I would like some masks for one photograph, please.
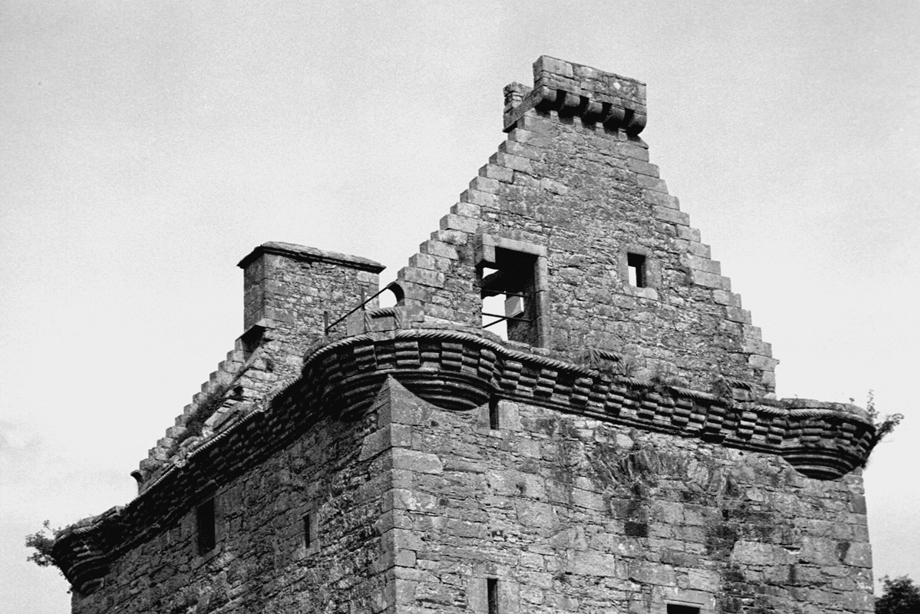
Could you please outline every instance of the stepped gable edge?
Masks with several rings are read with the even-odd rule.
[[[750,383],[755,396],[771,395],[775,389],[775,357],[751,317],[701,238],[649,159],[648,146],[636,135],[646,116],[645,86],[637,81],[581,65],[543,56],[533,66],[535,86],[529,91],[513,84],[505,112],[508,135],[431,235],[397,275],[410,321],[447,326],[480,326],[486,269],[501,268],[502,252],[519,275],[522,260],[528,260],[532,307],[525,316],[534,322],[528,331],[524,325],[511,339],[575,356],[585,346],[621,352],[647,374],[667,371],[694,389],[707,389],[716,376]],[[628,281],[628,273],[637,260],[643,264],[643,282],[639,288]]]
[[[280,264],[296,267],[299,263],[309,268],[318,263],[338,271],[357,271],[359,275],[375,276],[385,268],[382,264],[366,258],[284,242],[267,242],[257,246],[236,265],[244,270],[245,332],[236,341],[234,347],[193,397],[192,401],[174,421],[132,474],[141,493],[158,479],[169,466],[182,460],[190,452],[257,406],[300,371],[300,357],[315,340],[304,334],[292,320],[303,320],[304,310],[291,309],[284,287],[304,282],[281,265],[282,274],[268,270],[274,267],[263,262],[266,255],[276,257]],[[369,291],[377,288],[376,278],[371,277],[365,290]],[[284,360],[285,356],[296,356],[296,360]],[[272,300],[269,296],[278,296],[281,300]],[[352,289],[356,301],[359,294]]]

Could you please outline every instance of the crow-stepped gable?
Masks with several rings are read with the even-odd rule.
[[[774,397],[776,361],[767,342],[661,178],[640,135],[647,119],[644,83],[544,55],[534,65],[534,87],[513,83],[505,88],[505,140],[389,286],[379,289],[380,265],[367,259],[284,243],[263,243],[239,263],[244,272],[244,328],[232,351],[133,473],[140,491],[134,501],[64,529],[53,546],[53,558],[73,586],[73,613],[208,612],[488,613],[612,612],[662,614],[872,612],[871,560],[861,473],[877,435],[867,413],[853,405]],[[391,294],[394,306],[380,307],[379,294]]]

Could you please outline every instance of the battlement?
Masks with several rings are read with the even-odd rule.
[[[514,128],[517,122],[528,110],[535,108],[543,112],[556,111],[562,116],[578,116],[585,122],[602,125],[609,130],[623,129],[628,134],[635,136],[643,130],[647,122],[646,99],[646,87],[644,83],[612,73],[542,55],[533,65],[534,85],[532,89],[515,82],[505,87],[504,125],[506,133]]]

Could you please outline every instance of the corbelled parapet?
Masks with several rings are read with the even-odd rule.
[[[267,402],[264,411],[252,412],[191,452],[182,466],[170,465],[153,484],[129,504],[64,530],[54,543],[53,558],[79,593],[93,593],[119,554],[158,534],[215,488],[277,452],[325,415],[345,418],[365,412],[388,377],[394,378],[419,398],[447,411],[470,411],[496,398],[539,406],[627,427],[660,432],[782,457],[803,474],[820,480],[835,479],[864,464],[875,442],[875,428],[863,410],[849,405],[794,399],[772,402],[738,402],[729,397],[619,376],[587,365],[567,362],[538,353],[518,351],[471,333],[447,330],[409,329],[353,336],[324,345],[306,358],[301,378]],[[617,362],[617,356],[604,352],[605,360]]]
[[[582,65],[542,55],[533,65],[534,85],[532,89],[517,83],[511,84],[505,88],[504,128],[507,133],[514,128],[518,120],[530,109],[535,108],[541,111],[557,111],[560,116],[578,116],[585,122],[604,125],[607,129],[616,130],[622,129],[631,136],[637,135],[644,129],[647,120],[645,84],[636,80]]]
[[[782,456],[803,474],[816,479],[836,479],[864,464],[875,441],[875,428],[865,411],[853,405],[802,399],[746,399],[730,383],[718,394],[618,375],[610,370],[556,359],[543,353],[518,351],[471,333],[452,330],[401,330],[388,333],[373,333],[347,338],[323,347],[306,360],[303,382],[315,383],[307,388],[323,405],[346,413],[365,410],[385,377],[392,376],[425,401],[446,410],[470,410],[496,397],[536,405],[644,430],[661,431],[728,446]],[[607,362],[620,362],[619,355],[602,351]]]

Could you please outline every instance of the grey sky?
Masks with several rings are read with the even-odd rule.
[[[920,582],[920,479],[920,416],[913,393],[920,333],[915,317],[920,279],[920,36],[920,6],[915,2],[474,2],[280,3],[204,2],[0,2],[0,340],[0,600],[10,612],[66,612],[66,582],[26,562],[22,538],[47,518],[58,526],[130,501],[135,487],[129,475],[242,333],[242,283],[235,262],[264,240],[290,241],[373,258],[389,266],[382,277],[392,278],[501,142],[502,87],[510,81],[531,82],[531,62],[544,53],[648,82],[649,118],[643,137],[667,182],[775,350],[779,395],[864,402],[871,387],[882,412],[901,411],[908,420],[875,454],[865,475],[877,576],[909,574]]]

